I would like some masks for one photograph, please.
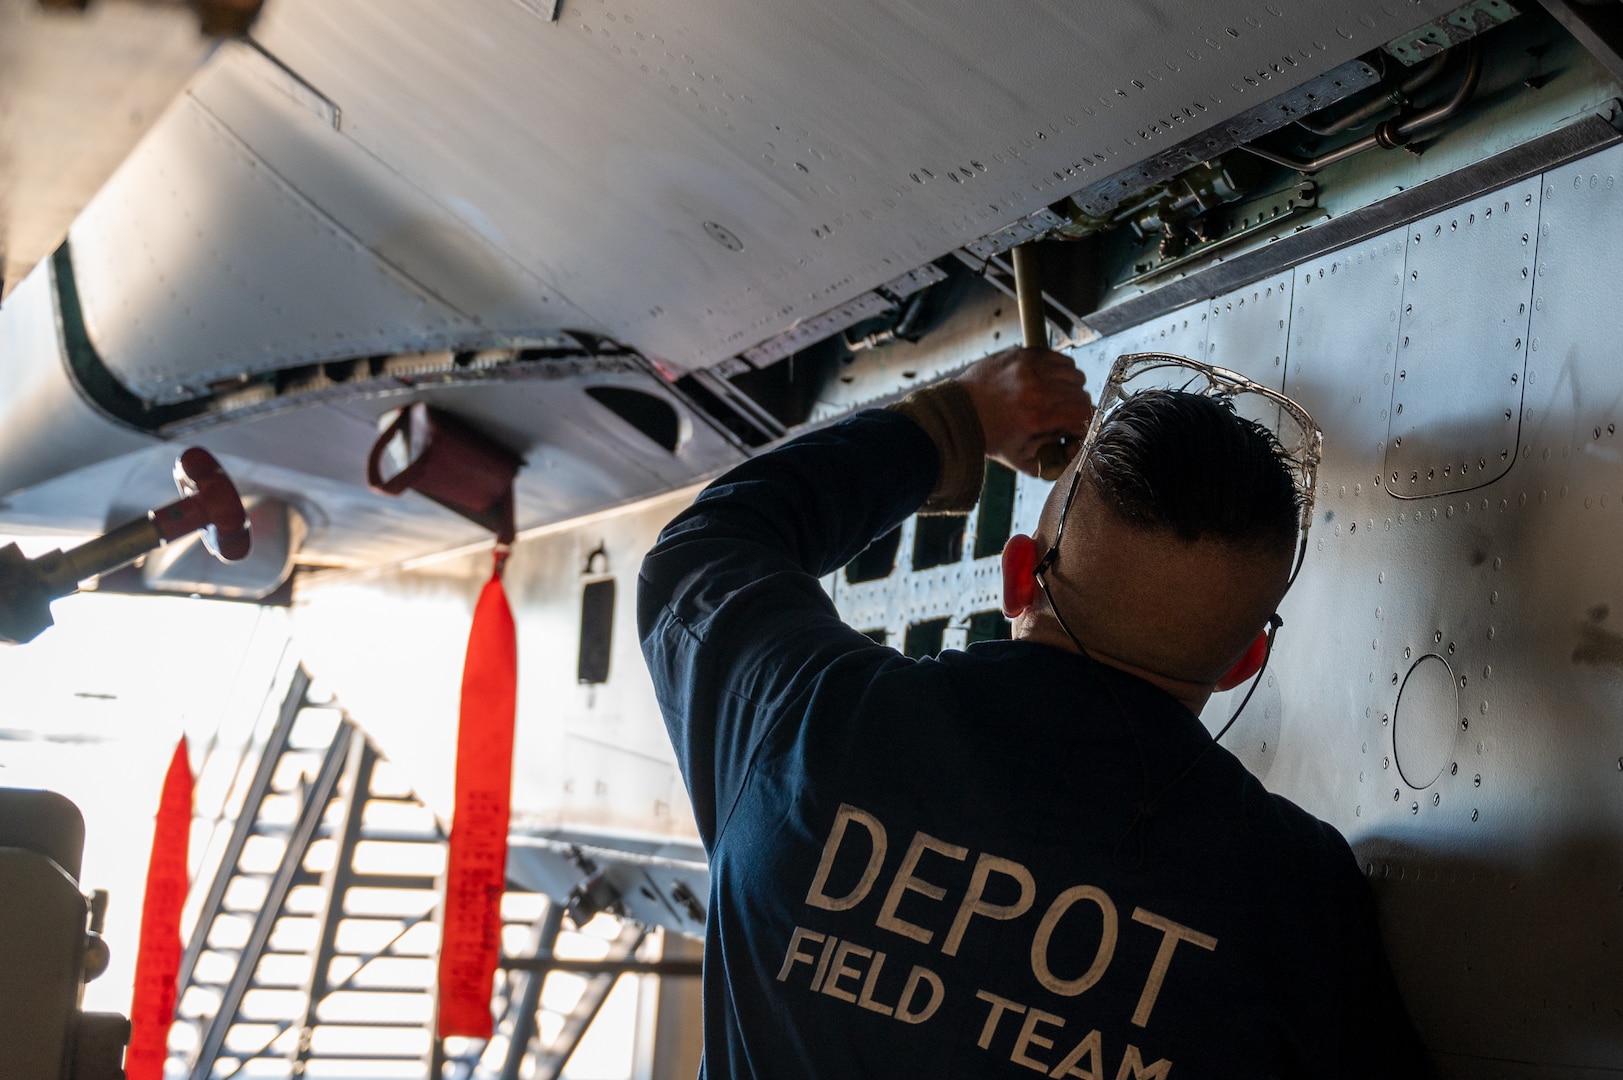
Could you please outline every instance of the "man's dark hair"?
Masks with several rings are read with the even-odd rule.
[[[1245,547],[1295,545],[1302,502],[1286,463],[1288,458],[1276,436],[1260,425],[1237,415],[1231,403],[1211,396],[1179,391],[1145,390],[1126,398],[1104,421],[1093,444],[1087,464],[1088,478],[1104,501],[1127,525],[1170,530],[1183,541],[1215,540]]]

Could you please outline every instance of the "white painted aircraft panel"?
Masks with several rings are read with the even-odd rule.
[[[485,237],[334,127],[335,114],[264,55],[238,43],[226,42],[209,68],[192,85],[189,96],[257,154],[281,179],[328,215],[386,263],[474,324],[463,336],[472,343],[495,344],[504,339],[540,338],[556,328],[589,327],[591,319],[548,290],[542,281]]]
[[[1293,275],[1285,272],[1214,298],[1205,305],[1211,316],[1205,361],[1234,370],[1244,369],[1253,379],[1276,389],[1283,389],[1285,380],[1284,359],[1286,354],[1292,303]]]
[[[696,831],[636,637],[635,594],[639,561],[666,522],[697,493],[690,488],[520,540],[503,579],[515,615],[520,655],[513,828],[516,833],[537,833],[564,826],[620,836],[697,840]],[[294,610],[297,643],[312,672],[341,690],[345,707],[410,778],[415,791],[441,818],[451,818],[455,731],[462,664],[475,600],[491,568],[488,546],[470,554],[432,561],[400,572],[363,572],[310,581]],[[576,680],[584,584],[608,577],[616,581],[608,682],[584,685]]]
[[[566,3],[556,24],[509,0],[459,5],[287,2],[268,8],[255,37],[340,113],[340,134],[415,186],[466,229],[592,317],[591,326],[684,368],[718,361],[1035,210],[1100,176],[1268,98],[1435,16],[1434,3],[1194,3],[1093,7],[1035,3],[914,8],[903,5],[712,4],[692,6]],[[707,222],[738,238],[741,252],[717,242]]]
[[[48,260],[37,266],[13,291],[0,311],[0,402],[4,402],[9,423],[0,442],[0,493],[12,493],[98,462],[105,457],[151,446],[156,440],[114,422],[87,403],[69,377],[57,317],[51,266]]]
[[[1508,473],[1516,452],[1539,226],[1538,179],[1416,221],[1406,232],[1407,263],[1385,468],[1391,492],[1403,498],[1469,490]],[[1461,289],[1461,268],[1469,266],[1473,288]],[[1498,418],[1492,426],[1481,424],[1487,415]],[[1462,441],[1462,428],[1473,435]]]
[[[471,327],[467,318],[385,263],[334,219],[287,184],[249,148],[191,99],[182,97],[79,217],[69,235],[89,335],[110,368],[136,395],[161,402],[207,393],[211,384],[302,363],[383,353],[461,336]]]

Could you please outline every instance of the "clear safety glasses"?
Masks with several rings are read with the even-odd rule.
[[[1121,355],[1115,362],[1097,401],[1096,412],[1079,453],[1079,461],[1062,507],[1053,543],[1038,564],[1035,573],[1046,594],[1045,574],[1057,558],[1070,510],[1084,472],[1083,466],[1099,432],[1117,406],[1141,390],[1159,389],[1198,393],[1225,400],[1239,416],[1252,420],[1275,435],[1283,449],[1301,502],[1299,551],[1290,577],[1291,584],[1300,571],[1312,520],[1317,471],[1322,455],[1323,436],[1312,416],[1290,397],[1232,371],[1173,354],[1148,352]]]
[[[1062,630],[1084,656],[1089,655],[1066,622],[1050,592],[1046,576],[1058,556],[1068,516],[1096,436],[1115,408],[1141,390],[1158,389],[1198,393],[1220,398],[1232,406],[1237,415],[1254,421],[1274,434],[1284,451],[1301,503],[1298,552],[1286,588],[1293,584],[1305,558],[1323,441],[1322,434],[1311,415],[1291,398],[1232,371],[1173,354],[1137,353],[1119,356],[1102,390],[1062,508],[1053,543],[1037,565],[1034,576]],[[1263,662],[1242,700],[1210,744],[1215,745],[1230,730],[1249,703],[1266,670],[1282,620],[1276,613],[1269,618]],[[1201,751],[1179,777],[1180,781],[1203,757],[1209,746]],[[1131,717],[1117,700],[1117,707],[1131,723]]]

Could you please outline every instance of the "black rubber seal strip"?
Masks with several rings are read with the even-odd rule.
[[[158,406],[145,401],[129,390],[106,365],[90,338],[84,320],[68,241],[64,240],[52,255],[57,300],[68,372],[72,383],[88,404],[111,419],[143,433],[157,435],[161,426],[192,417],[208,410],[208,400],[196,400]]]

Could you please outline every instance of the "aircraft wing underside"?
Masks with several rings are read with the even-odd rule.
[[[305,565],[376,565],[476,542],[482,531],[413,496],[391,501],[365,490],[363,464],[379,413],[420,397],[458,413],[528,459],[519,484],[519,526],[535,527],[646,496],[714,472],[794,425],[733,389],[727,378],[767,366],[863,317],[894,309],[943,276],[935,262],[957,250],[985,258],[1053,225],[1056,200],[1132,170],[1173,148],[1181,169],[1216,145],[1186,147],[1197,134],[1235,143],[1370,86],[1375,72],[1355,58],[1444,13],[1436,3],[1167,3],[1087,9],[1055,4],[644,5],[486,1],[473,5],[286,2],[269,6],[247,40],[225,42],[74,223],[65,245],[7,300],[5,438],[0,477],[12,526],[92,530],[164,496],[166,441],[201,442],[226,458],[247,488],[290,505],[303,520]],[[667,438],[584,393],[604,384],[632,391],[633,410],[677,431]]]

